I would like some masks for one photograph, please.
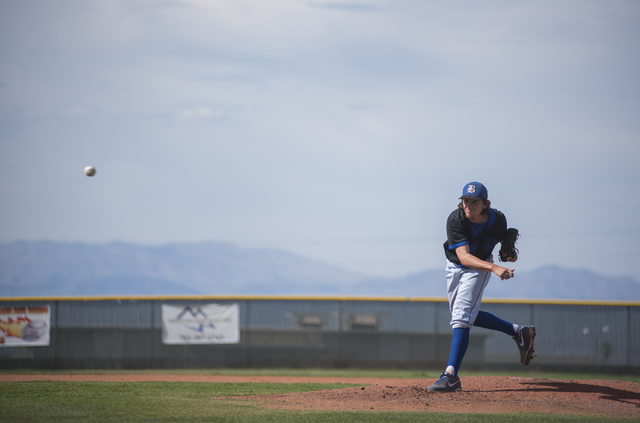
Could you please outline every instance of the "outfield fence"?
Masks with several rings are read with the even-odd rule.
[[[450,315],[446,299],[432,298],[277,297],[226,296],[159,297],[56,297],[0,298],[0,311],[30,307],[48,307],[50,319],[49,345],[40,346],[0,344],[0,369],[103,369],[309,367],[325,367],[441,369],[447,364],[452,331],[449,325]],[[482,309],[514,323],[535,325],[538,333],[535,342],[536,357],[526,369],[520,365],[517,347],[511,338],[501,333],[479,328],[472,328],[470,343],[463,365],[466,369],[543,370],[640,374],[640,302],[518,301],[484,299]],[[196,308],[209,304],[238,305],[239,342],[234,344],[170,345],[163,343],[163,326],[162,305]],[[0,312],[0,321],[7,321]]]

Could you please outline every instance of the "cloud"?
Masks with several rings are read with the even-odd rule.
[[[182,112],[182,116],[189,118],[218,118],[216,119],[223,118],[224,114],[222,110],[209,108],[205,107],[195,108],[187,109]]]
[[[335,2],[319,3],[313,2],[308,5],[313,8],[328,9],[339,10],[360,12],[364,11],[366,12],[379,10],[380,6],[369,2],[365,3],[357,3],[349,2],[341,3]]]
[[[71,117],[75,117],[86,116],[92,113],[93,112],[91,108],[84,106],[79,105],[70,108],[63,111],[63,115]]]

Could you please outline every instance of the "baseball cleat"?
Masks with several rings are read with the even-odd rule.
[[[432,385],[428,387],[428,391],[439,392],[453,392],[461,390],[461,385],[459,377],[443,372],[439,380]]]
[[[525,365],[529,364],[533,357],[534,349],[534,339],[536,335],[536,331],[534,326],[520,326],[516,334],[513,338],[516,342],[518,346],[520,353],[520,358],[521,364]]]

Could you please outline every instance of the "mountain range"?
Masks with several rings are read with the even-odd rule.
[[[429,270],[397,278],[375,278],[280,250],[265,248],[242,248],[228,243],[210,242],[156,246],[145,246],[119,242],[95,244],[43,241],[18,241],[0,245],[0,297],[32,296],[155,295],[330,295],[367,296],[442,297],[446,295],[445,269]],[[504,282],[494,276],[485,291],[484,298],[586,300],[611,300],[640,301],[640,283],[630,278],[615,278],[604,276],[582,269],[570,269],[549,265],[525,272],[518,272],[515,278]]]

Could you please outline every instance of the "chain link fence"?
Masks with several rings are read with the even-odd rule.
[[[452,331],[449,325],[450,313],[445,299],[361,298],[276,298],[239,296],[229,297],[66,298],[40,298],[0,299],[0,308],[27,306],[50,306],[50,344],[46,346],[0,346],[0,368],[72,369],[76,368],[175,368],[222,367],[337,367],[441,369],[447,364]],[[482,309],[513,323],[535,325],[538,333],[535,342],[536,356],[527,370],[553,370],[640,374],[640,337],[636,330],[640,325],[640,303],[621,303],[514,301],[484,300]],[[240,343],[231,345],[166,345],[162,343],[162,304],[194,307],[210,304],[239,304]],[[518,350],[513,340],[505,334],[480,328],[472,328],[470,344],[462,368],[493,370],[521,369]]]

